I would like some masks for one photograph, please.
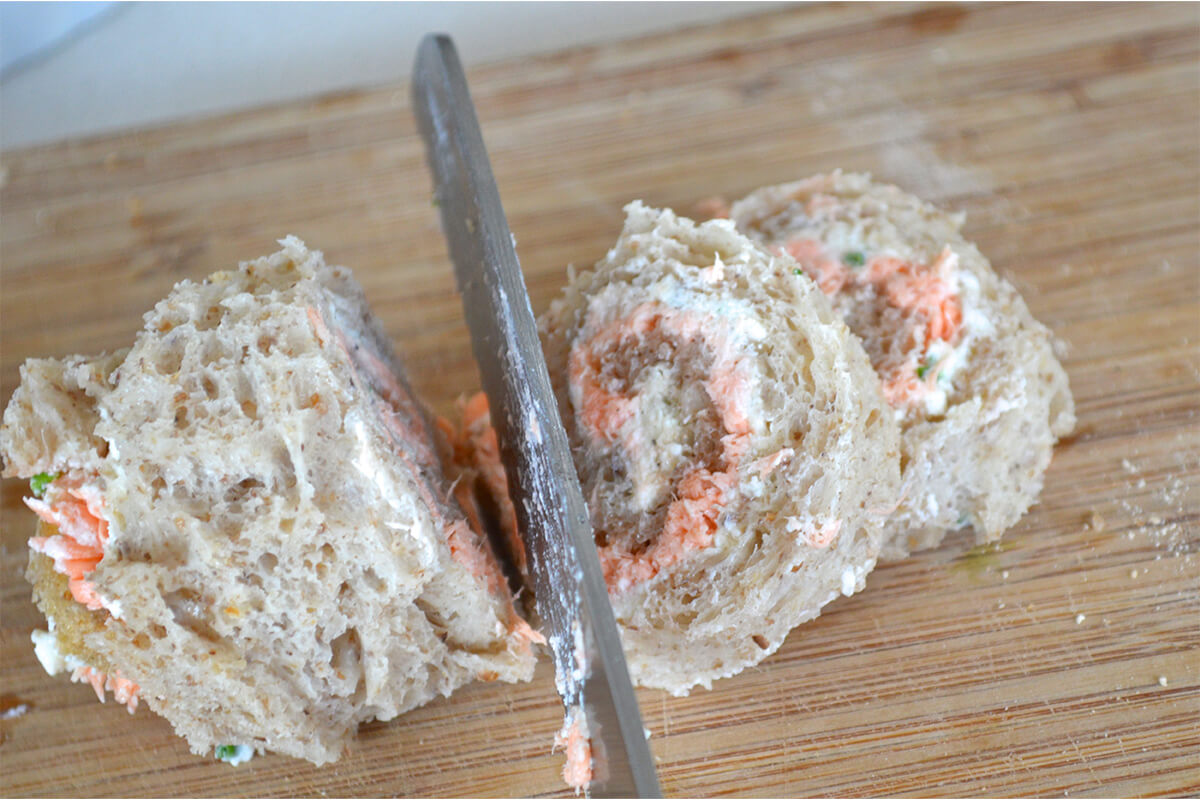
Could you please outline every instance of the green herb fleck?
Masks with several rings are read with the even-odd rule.
[[[61,473],[39,473],[30,478],[30,487],[35,497],[41,498],[49,484],[58,478]]]
[[[947,392],[953,391],[953,383],[947,370],[943,370],[937,374],[937,386]]]
[[[849,251],[844,254],[843,259],[844,263],[853,267],[862,267],[865,263],[865,255],[860,251]]]
[[[798,268],[794,268],[793,273],[793,274],[798,276],[803,274],[803,273],[802,269]]]
[[[237,745],[229,744],[217,746],[214,753],[216,758],[232,766],[237,766],[247,762],[253,758],[255,754],[254,748],[248,745]]]
[[[936,365],[938,361],[937,356],[929,355],[920,366],[917,367],[916,372],[918,379],[924,379],[928,371]]]

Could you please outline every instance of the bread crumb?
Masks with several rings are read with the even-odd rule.
[[[1086,523],[1091,530],[1099,532],[1105,530],[1106,524],[1105,520],[1099,512],[1093,510],[1088,515]]]
[[[1077,625],[1081,624],[1085,621],[1086,617],[1083,613],[1078,613],[1075,618],[1075,622]]]
[[[1009,571],[1004,569],[1001,573],[1001,577],[1003,580],[1007,580],[1009,576]]]
[[[0,719],[13,719],[24,715],[30,710],[31,706],[27,703],[19,703],[3,710],[0,714]]]
[[[1168,679],[1164,676],[1158,676],[1158,684],[1162,687],[1166,687],[1168,684]]]
[[[852,567],[848,566],[844,570],[841,579],[841,591],[844,596],[849,597],[854,593],[856,586],[856,577]]]
[[[1135,580],[1138,576],[1138,570],[1135,568],[1130,571],[1130,578]]]

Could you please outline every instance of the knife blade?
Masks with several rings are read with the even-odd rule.
[[[537,609],[549,631],[558,689],[570,720],[573,712],[585,715],[593,756],[592,795],[603,797],[630,796],[657,797],[661,794],[594,543],[589,517],[549,378],[523,276],[456,49],[448,35],[428,35],[419,46],[412,79],[413,105],[426,146],[442,223],[463,302],[475,356],[489,402],[528,559]]]

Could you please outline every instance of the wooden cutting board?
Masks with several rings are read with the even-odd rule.
[[[674,795],[1143,795],[1200,793],[1200,356],[1200,8],[1194,5],[912,5],[801,6],[736,22],[471,70],[471,84],[537,312],[562,285],[567,264],[593,262],[616,239],[625,202],[637,197],[687,213],[708,196],[738,197],[755,187],[838,167],[867,171],[968,215],[966,230],[1061,339],[1079,414],[1078,430],[1057,450],[1040,503],[995,548],[973,549],[967,535],[871,575],[865,593],[837,602],[760,666],[686,698],[639,694],[665,791]],[[196,278],[274,249],[274,239],[291,232],[355,270],[425,396],[441,411],[478,384],[404,83],[126,134],[4,153],[0,158],[0,256],[2,263],[0,389],[6,402],[24,358],[117,348],[131,341],[143,314],[179,279]],[[346,758],[325,769],[271,755],[236,769],[190,753],[161,718],[97,703],[90,688],[47,677],[34,659],[28,635],[40,622],[21,576],[33,517],[20,504],[21,483],[3,484],[1,795],[562,795],[561,756],[549,752],[561,716],[546,662],[528,686],[474,685],[389,723],[366,724]]]

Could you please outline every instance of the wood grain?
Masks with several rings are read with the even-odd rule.
[[[966,230],[1062,340],[1080,419],[1076,434],[1058,448],[1040,504],[994,550],[972,550],[966,536],[870,575],[868,589],[794,632],[780,652],[755,669],[684,699],[640,693],[665,791],[678,795],[1175,795],[1200,793],[1200,352],[1200,9],[1193,5],[923,5],[807,5],[717,26],[478,68],[469,77],[537,311],[561,287],[566,264],[595,261],[616,238],[624,202],[637,197],[686,212],[707,195],[739,196],[754,187],[837,167],[866,170],[968,215]],[[477,382],[404,84],[0,155],[0,395],[10,396],[24,358],[122,347],[172,284],[271,251],[274,239],[291,232],[355,270],[424,395],[441,411]],[[16,795],[561,795],[560,758],[548,749],[560,715],[546,663],[528,686],[474,685],[389,723],[367,724],[346,759],[324,769],[272,755],[235,769],[196,756],[153,714],[97,705],[90,689],[42,674],[27,639],[39,620],[21,576],[32,518],[19,504],[23,486],[9,480],[2,495],[2,688],[6,705],[28,703],[27,713],[0,721],[0,794]]]

